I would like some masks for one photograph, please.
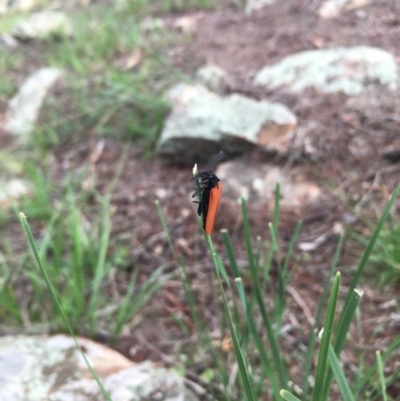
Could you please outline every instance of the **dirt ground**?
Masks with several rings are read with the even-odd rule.
[[[312,154],[296,153],[292,163],[307,166],[311,176],[325,188],[323,200],[318,206],[307,207],[300,211],[284,210],[281,221],[280,241],[284,250],[297,220],[302,219],[304,224],[299,241],[311,241],[329,231],[326,241],[308,258],[300,258],[296,264],[291,289],[305,304],[289,296],[290,311],[284,320],[293,326],[284,341],[288,352],[295,351],[311,328],[305,316],[304,304],[314,313],[338,239],[331,229],[335,224],[350,225],[368,235],[369,231],[353,214],[353,208],[358,206],[364,216],[375,221],[400,178],[400,121],[398,96],[382,91],[352,99],[340,94],[321,95],[311,90],[295,96],[282,89],[274,92],[251,87],[252,78],[259,69],[295,52],[322,47],[366,45],[376,46],[393,53],[400,59],[400,3],[394,0],[376,1],[360,10],[349,11],[332,20],[322,20],[315,15],[315,2],[303,0],[277,3],[248,17],[228,3],[212,11],[188,14],[198,21],[191,43],[165,49],[172,65],[190,75],[209,61],[219,65],[229,74],[224,93],[239,92],[255,98],[279,101],[290,107],[297,115],[300,127],[307,127],[310,121],[315,122],[313,130],[307,132],[314,149]],[[132,258],[142,266],[144,276],[161,264],[171,260],[167,242],[162,232],[154,204],[155,198],[160,200],[179,253],[183,255],[189,268],[192,283],[209,307],[204,313],[212,324],[217,324],[213,314],[213,295],[207,290],[213,266],[199,235],[190,198],[192,187],[190,170],[172,166],[162,160],[142,161],[140,150],[132,146],[113,198],[113,233],[125,233]],[[149,358],[166,364],[166,357],[191,346],[171,316],[179,316],[194,336],[194,330],[180,281],[176,280],[168,283],[146,310],[146,318],[119,339],[115,347],[138,362]],[[400,320],[391,318],[396,311],[394,300],[398,299],[399,285],[383,289],[376,286],[376,278],[363,283],[364,296],[361,304],[363,333],[368,342],[360,344],[354,328],[345,355],[349,369],[358,352],[368,350],[368,361],[374,358],[373,350],[384,350],[399,332]],[[122,146],[107,140],[95,168],[105,185],[121,157]],[[338,264],[343,274],[343,295],[358,260],[361,248],[351,241],[346,244]],[[239,260],[246,260],[241,231],[233,213],[222,203],[219,219],[231,233]],[[266,239],[267,225],[271,218],[271,211],[259,206],[249,205],[252,234]],[[56,155],[54,166],[56,174],[62,174],[63,159],[68,158],[68,149],[65,145]],[[89,144],[82,145],[83,163],[94,150]],[[169,25],[183,15],[160,15]],[[225,255],[218,233],[213,235],[218,249]],[[258,161],[260,155],[246,155],[247,160]],[[283,166],[289,159],[272,161]],[[369,101],[371,96],[380,99],[378,103]],[[200,375],[204,366],[198,366],[196,373]],[[400,391],[393,385],[393,395]]]
[[[284,321],[293,326],[283,341],[286,349],[294,352],[309,332],[310,326],[305,314],[304,304],[314,313],[338,239],[332,230],[334,224],[348,225],[365,233],[370,233],[360,219],[354,218],[353,207],[359,206],[363,215],[374,221],[379,215],[400,177],[400,99],[398,95],[379,91],[373,94],[380,102],[368,102],[372,95],[350,99],[340,94],[321,95],[311,89],[297,96],[282,89],[273,92],[250,86],[252,79],[259,69],[295,52],[323,47],[366,45],[375,46],[393,53],[400,60],[400,2],[396,0],[379,0],[359,10],[348,11],[333,20],[322,20],[315,15],[316,2],[310,0],[282,1],[248,16],[227,2],[210,11],[200,11],[188,14],[198,19],[192,41],[165,49],[165,54],[173,66],[192,76],[197,68],[209,62],[219,65],[227,72],[229,78],[224,93],[239,92],[255,98],[282,102],[295,112],[299,127],[308,127],[311,120],[316,123],[305,134],[312,139],[313,154],[300,151],[291,158],[268,160],[284,166],[288,161],[308,168],[310,176],[324,187],[323,201],[315,206],[293,211],[282,211],[280,242],[284,250],[298,219],[304,222],[299,241],[311,241],[329,231],[325,241],[316,251],[296,262],[291,288],[299,297],[288,296],[289,312]],[[140,263],[143,278],[163,263],[172,261],[172,270],[177,266],[168,250],[168,245],[160,225],[154,202],[159,199],[178,252],[185,260],[193,286],[198,289],[198,295],[209,308],[203,311],[211,325],[217,324],[213,311],[213,294],[209,289],[213,266],[196,224],[194,209],[190,196],[193,191],[190,170],[171,165],[162,160],[143,161],[141,149],[133,144],[128,151],[128,156],[112,200],[113,209],[112,228],[114,234],[123,235],[133,263]],[[190,343],[174,319],[177,315],[194,337],[195,333],[180,279],[169,281],[145,309],[145,318],[118,340],[116,348],[136,361],[150,359],[166,364],[166,355],[173,355],[190,347]],[[399,284],[382,289],[371,280],[363,282],[364,297],[361,304],[363,333],[368,342],[360,344],[354,327],[345,356],[349,369],[359,350],[369,350],[368,359],[374,358],[374,349],[384,350],[400,330],[400,319],[390,318],[396,311],[395,300],[399,301]],[[105,189],[115,173],[126,145],[103,139],[101,152],[96,154],[99,141],[82,142],[78,153],[72,143],[65,143],[55,152],[52,167],[54,176],[58,177],[89,162],[97,175],[97,190]],[[230,231],[239,262],[246,260],[241,230],[233,213],[222,203],[219,220],[225,225],[218,225],[214,238],[218,250],[225,256],[218,230],[225,227]],[[359,258],[361,247],[348,241],[341,255],[338,268],[343,274],[343,295]],[[260,206],[249,205],[252,234],[265,239],[272,211]],[[183,14],[159,14],[169,25]],[[257,163],[260,156],[254,153],[244,157]],[[204,367],[200,365],[193,370],[200,376]],[[393,385],[393,394],[400,393],[400,386]],[[296,375],[296,361],[289,361]]]

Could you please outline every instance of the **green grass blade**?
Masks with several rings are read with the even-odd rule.
[[[338,272],[334,280],[328,305],[324,324],[316,371],[315,380],[315,384],[312,395],[312,401],[321,401],[325,399],[322,397],[325,387],[325,377],[327,370],[328,353],[333,326],[339,290],[340,282],[340,273]]]
[[[230,287],[230,282],[228,274],[219,256],[216,252],[214,248],[210,248],[209,245],[208,236],[203,229],[203,234],[208,248],[209,248],[210,253],[215,253],[215,258],[219,259],[219,263],[216,265],[219,270],[219,272],[224,280],[227,286]]]
[[[354,389],[354,393],[358,393],[362,390],[361,389],[365,388],[367,384],[375,373],[377,368],[377,363],[375,362],[365,373],[362,379],[357,384]],[[383,362],[387,360],[391,356],[400,348],[400,335],[398,335],[392,343],[387,347],[386,351],[382,354],[382,358]],[[395,374],[394,376],[399,376],[400,372],[400,368]]]
[[[70,280],[68,280],[68,284],[70,284],[73,304],[76,316],[80,317],[84,314],[85,306],[85,297],[83,296],[86,285],[85,275],[83,269],[83,261],[84,247],[83,243],[82,226],[79,216],[79,212],[76,206],[76,203],[71,189],[69,189],[69,201],[71,221],[70,226],[72,242],[72,269],[71,273],[74,277]],[[76,321],[75,324],[79,324],[82,322]]]
[[[338,243],[330,268],[328,272],[327,278],[325,282],[323,291],[320,299],[315,317],[315,322],[312,328],[310,336],[308,343],[307,351],[304,359],[303,370],[304,371],[302,390],[303,388],[303,394],[308,394],[309,384],[308,377],[310,376],[311,372],[312,359],[315,351],[315,346],[317,335],[316,329],[318,326],[328,295],[332,276],[335,269],[340,256],[344,241],[344,236],[341,236]]]
[[[249,329],[255,342],[255,345],[259,353],[263,372],[265,376],[269,381],[272,391],[272,392],[276,398],[279,393],[280,388],[275,376],[275,372],[266,351],[265,345],[257,329],[256,323],[253,316],[252,312],[248,309],[246,317],[246,321],[249,327]]]
[[[89,322],[90,332],[94,331],[96,323],[96,312],[100,298],[100,291],[102,282],[106,274],[106,258],[110,236],[109,196],[103,208],[102,217],[103,215],[103,221],[101,234],[100,239],[99,248],[99,252],[95,268],[95,274],[93,278],[91,291],[91,295],[88,310],[88,316]]]
[[[249,330],[255,342],[255,345],[259,353],[259,358],[260,356],[262,370],[265,376],[269,381],[272,391],[276,398],[278,397],[279,393],[279,387],[275,375],[274,371],[272,368],[270,360],[267,354],[265,346],[261,338],[257,328],[256,323],[254,319],[251,302],[249,304],[246,299],[245,292],[242,279],[238,276],[235,281],[238,293],[241,300],[243,309],[246,315],[246,323]],[[236,258],[233,262],[236,264]],[[234,259],[233,250],[232,252],[233,257]]]
[[[281,355],[278,343],[274,332],[272,326],[270,319],[266,310],[263,298],[259,287],[255,284],[255,293],[258,305],[260,309],[261,314],[264,326],[267,332],[268,342],[269,340],[270,345],[275,366],[278,372],[281,387],[286,387],[288,382],[286,372],[283,361]]]
[[[286,285],[285,285],[287,281],[284,275],[280,260],[278,258],[277,265],[277,288],[278,286],[277,294],[275,302],[275,322],[276,328],[275,330],[278,334],[281,330],[282,326],[282,322],[284,311],[286,299],[285,297]],[[278,252],[277,235],[277,229],[271,222],[268,225],[272,241],[271,257],[273,258],[273,255]],[[275,208],[279,207],[279,203],[276,199]],[[279,187],[276,188],[279,189]]]
[[[126,320],[126,318],[129,306],[129,303],[135,287],[139,269],[137,268],[131,275],[128,286],[127,290],[122,303],[117,312],[115,325],[113,333],[111,337],[111,343],[115,342],[122,329],[123,325]]]
[[[204,319],[201,312],[203,305],[197,300],[191,285],[191,279],[188,274],[187,270],[182,262],[179,266],[185,294],[185,299],[187,300],[190,311],[201,348],[205,352],[209,352],[216,369],[215,369],[218,374],[217,378],[220,384],[226,388],[229,382],[229,373],[224,362],[217,353],[212,340],[209,330],[207,330],[207,323]],[[216,395],[214,387],[210,387],[215,399],[219,399],[221,394]]]
[[[15,296],[14,290],[11,285],[7,283],[0,286],[0,319],[4,324],[9,324],[9,320],[11,316],[15,318],[17,322],[21,325],[23,321],[20,309]]]
[[[258,270],[260,267],[261,251],[262,245],[260,236],[257,236],[256,241],[256,247],[255,260],[255,264],[257,267]]]
[[[362,292],[354,290],[351,295],[341,314],[341,319],[338,324],[335,335],[334,347],[336,355],[339,357],[345,343],[350,326],[352,320],[360,299]],[[333,376],[333,372],[329,369],[327,374],[326,381],[326,387],[324,393],[324,397],[328,397],[330,386],[332,382]]]
[[[240,298],[243,310],[246,312],[247,310],[247,303],[243,283],[242,279],[240,275],[236,259],[231,241],[227,230],[221,230],[222,237],[223,239],[232,271],[233,276],[235,280],[236,288]]]
[[[335,343],[334,347],[337,355],[339,355],[343,347],[346,340],[347,336],[354,314],[359,303],[360,297],[362,296],[362,292],[358,290],[353,290],[348,303],[345,310],[341,314],[343,318],[340,325],[338,324],[336,332]]]
[[[239,341],[230,313],[225,296],[221,279],[219,277],[219,282],[223,300],[225,312],[227,317],[232,338],[235,353],[238,364],[240,375],[244,386],[246,397],[248,401],[256,401],[256,399],[250,379],[250,376],[241,350]]]
[[[218,266],[219,272],[223,278],[226,284],[230,287],[230,281],[226,270],[218,254],[215,255],[219,261]]]
[[[247,310],[247,304],[244,287],[243,282],[241,278],[236,278],[235,281],[236,286],[242,305],[243,310],[246,312]]]
[[[342,324],[337,326],[336,333],[336,338],[337,342],[334,348],[337,357],[339,357],[344,344],[355,312],[358,306],[362,294],[363,293],[357,290],[354,290],[347,305],[346,310],[342,312],[343,317]],[[329,368],[326,377],[326,383],[322,399],[327,399],[328,397],[334,373]]]
[[[250,270],[255,270],[256,268],[251,240],[251,238],[249,222],[246,205],[246,202],[244,198],[241,198],[241,207],[243,219],[243,224],[244,236],[247,254]]]
[[[237,263],[233,248],[233,246],[228,232],[226,229],[222,229],[224,230],[221,230],[222,237],[225,247],[230,265],[232,272],[233,276],[235,279],[240,277],[239,269]]]
[[[138,290],[133,300],[126,296],[124,302],[127,302],[128,307],[126,311],[126,316],[132,316],[150,300],[154,293],[160,289],[169,279],[174,276],[174,273],[166,274],[160,278],[162,272],[170,265],[164,264],[157,268],[147,279],[141,286]]]
[[[32,234],[31,230],[24,214],[20,212],[20,219],[24,230],[27,237],[37,263],[45,280],[47,288],[51,295],[58,308],[64,322],[74,340],[78,350],[79,350],[87,366],[93,377],[97,383],[103,395],[108,401],[112,401],[110,396],[103,386],[102,384],[86,357],[78,342],[62,308],[47,274],[42,262]]]
[[[250,401],[257,401],[254,393],[252,384],[250,380],[250,376],[240,347],[240,343],[237,334],[229,309],[224,290],[220,274],[221,268],[218,264],[222,264],[220,258],[218,258],[211,239],[211,235],[207,235],[207,240],[217,274],[219,284],[224,306],[225,313],[228,320],[230,330],[235,353],[238,364],[240,376],[241,376],[247,400]]]
[[[377,367],[378,368],[379,380],[381,388],[382,396],[383,401],[387,401],[386,385],[384,375],[383,361],[382,360],[381,353],[378,351],[376,351]]]
[[[329,356],[328,354],[329,362],[337,382],[344,401],[355,401],[349,385],[342,369],[339,361],[335,353],[333,346],[329,343]]]
[[[274,212],[272,224],[273,228],[273,237],[276,239],[278,236],[278,228],[280,212],[280,184],[276,183],[275,193],[274,202]]]
[[[282,390],[281,389],[280,394],[286,401],[301,401],[301,400],[289,392],[290,391],[284,390]]]
[[[394,204],[397,197],[400,191],[400,183],[396,188],[387,204],[380,220],[372,236],[362,257],[355,274],[354,275],[344,304],[345,306],[343,310],[345,310],[346,305],[352,295],[353,290],[355,289],[358,284],[359,280],[370,257],[373,248],[379,236],[381,230],[385,222],[389,215],[391,209]],[[342,318],[340,316],[340,321]]]
[[[278,343],[273,329],[271,320],[268,315],[264,302],[259,280],[257,267],[254,262],[249,223],[245,201],[242,197],[242,209],[244,232],[247,254],[249,259],[250,269],[254,294],[262,316],[263,324],[267,332],[267,336],[271,349],[274,365],[274,367],[279,375],[280,385],[281,388],[286,388],[288,383],[287,374],[281,355]]]
[[[263,270],[262,284],[260,285],[264,292],[267,291],[267,287],[271,280],[270,274],[272,265],[273,265],[274,257],[275,251],[274,253],[273,247],[269,247],[267,254],[267,257],[264,263]]]
[[[176,256],[175,251],[171,237],[166,221],[165,216],[160,204],[159,200],[156,200],[155,203],[160,222],[161,222],[162,227],[167,239],[171,254],[175,257]]]
[[[296,242],[302,226],[302,222],[301,221],[296,224],[296,226],[294,232],[291,238],[285,258],[282,271],[283,271],[283,276],[286,277],[289,264],[292,257],[292,256]]]
[[[278,250],[277,238],[276,229],[272,223],[269,223],[268,226],[269,231],[271,236],[272,248],[274,252],[277,252]]]

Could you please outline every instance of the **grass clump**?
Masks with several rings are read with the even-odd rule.
[[[33,199],[33,208],[26,205],[26,209],[31,217],[35,217],[35,226],[40,225],[40,238],[35,246],[35,257],[40,259],[40,270],[36,269],[24,253],[18,263],[10,263],[16,250],[10,245],[7,251],[0,253],[2,257],[1,266],[4,278],[0,284],[1,300],[1,313],[5,324],[13,326],[22,324],[34,325],[43,324],[47,326],[47,331],[66,332],[69,325],[73,332],[92,336],[98,332],[103,332],[112,342],[118,337],[125,325],[132,320],[171,275],[163,274],[166,266],[160,266],[144,281],[139,284],[137,280],[139,271],[138,266],[131,266],[126,249],[115,239],[111,238],[110,192],[102,196],[95,192],[86,195],[92,198],[92,213],[95,211],[94,199],[96,199],[97,218],[89,220],[79,208],[71,185],[67,187],[64,202],[54,204],[51,199],[52,188],[43,183],[41,193],[36,193]],[[126,286],[116,293],[110,287],[117,274],[126,276]],[[26,280],[27,293],[21,294],[21,280]],[[35,168],[31,167],[33,178],[41,176]],[[52,291],[46,291],[47,280],[52,283]],[[67,326],[64,317],[59,314],[60,306],[68,322]],[[23,297],[25,307],[17,307],[22,301]],[[111,192],[115,184],[115,180],[110,186]],[[47,273],[44,278],[41,269]],[[108,252],[111,246],[114,252]],[[56,297],[59,302],[53,302]]]
[[[296,228],[286,254],[282,259],[278,257],[279,188],[276,193],[276,202],[274,218],[268,229],[271,237],[267,247],[267,253],[263,254],[260,243],[254,248],[252,244],[245,202],[242,202],[244,237],[248,259],[248,271],[240,269],[227,231],[221,231],[227,254],[227,262],[223,263],[221,256],[216,252],[210,236],[205,237],[215,269],[220,295],[216,294],[214,315],[220,320],[220,333],[228,332],[237,363],[233,362],[209,334],[203,311],[206,306],[199,304],[189,278],[183,270],[186,292],[202,352],[207,349],[208,365],[213,367],[213,382],[219,383],[218,388],[211,386],[210,391],[216,399],[234,400],[243,399],[251,400],[262,399],[297,401],[302,400],[329,401],[333,389],[339,392],[345,401],[362,400],[376,400],[383,396],[390,400],[386,388],[398,378],[399,371],[383,378],[383,364],[393,360],[400,347],[400,336],[396,337],[382,357],[382,361],[365,369],[364,355],[358,361],[358,373],[354,375],[343,369],[341,363],[341,354],[362,294],[357,287],[392,206],[400,190],[400,185],[393,194],[366,248],[348,289],[343,305],[339,306],[340,273],[335,271],[343,243],[343,237],[341,237],[325,283],[305,349],[289,355],[284,344],[284,321],[289,307],[286,302],[287,292],[291,277],[288,267],[294,248],[294,243],[300,228]],[[288,364],[289,360],[299,365],[304,380],[292,376]],[[276,280],[271,277],[272,264],[277,271]],[[230,268],[230,272],[225,268],[226,263]]]
[[[369,273],[378,279],[381,284],[387,284],[400,283],[400,224],[395,218],[389,217],[388,221],[382,229],[378,238],[376,246],[373,251],[371,256]]]
[[[53,95],[47,96],[41,113],[41,117],[32,138],[33,145],[47,153],[69,139],[80,140],[89,132],[93,135],[104,136],[125,140],[133,140],[143,148],[146,155],[151,154],[162,128],[163,119],[168,111],[168,105],[162,95],[178,74],[175,70],[171,68],[161,51],[179,36],[163,27],[147,31],[142,28],[142,23],[152,10],[147,2],[132,1],[122,5],[93,4],[86,8],[70,9],[66,10],[73,26],[73,36],[54,41],[33,41],[10,50],[1,49],[0,73],[16,79],[5,79],[0,85],[0,101],[6,102],[17,90],[17,84],[24,81],[34,65],[35,70],[42,67],[57,67],[65,72],[63,80],[58,83]]]
[[[122,12],[114,9],[109,9],[103,6],[96,9],[90,9],[77,12],[71,16],[74,24],[74,36],[63,40],[56,46],[46,46],[44,57],[48,65],[69,69],[81,75],[89,75],[94,73],[98,74],[107,70],[113,65],[119,55],[131,52],[141,44],[140,21],[134,14]]]
[[[99,136],[135,141],[149,156],[159,135],[168,106],[160,95],[170,81],[163,78],[164,61],[157,50],[168,38],[164,31],[152,36],[150,41],[142,35],[141,22],[149,11],[147,2],[133,1],[124,6],[94,4],[84,9],[66,9],[74,27],[74,36],[57,41],[31,42],[6,52],[0,62],[0,70],[3,76],[16,75],[21,82],[28,74],[31,67],[53,66],[65,70],[65,78],[46,99],[38,124],[27,145],[10,147],[1,163],[19,159],[17,174],[31,183],[29,196],[23,198],[19,205],[29,219],[35,219],[35,234],[40,234],[37,246],[39,254],[72,329],[91,334],[97,329],[106,327],[111,338],[116,339],[124,326],[150,298],[153,293],[164,283],[163,266],[152,274],[147,281],[138,285],[138,268],[130,264],[127,250],[115,239],[110,237],[111,224],[110,195],[102,196],[94,190],[80,191],[87,172],[84,168],[73,177],[65,177],[55,185],[50,158],[52,150],[67,143],[73,157],[77,156],[73,149],[86,137],[97,140]],[[45,283],[38,270],[33,269],[26,254],[22,252],[16,257],[17,249],[8,236],[15,225],[17,213],[1,212],[1,231],[7,236],[0,249],[0,263],[4,278],[0,283],[2,295],[2,315],[7,323],[28,326],[46,322],[51,330],[66,331],[65,324],[58,314],[58,309],[44,289]],[[124,269],[127,279],[126,291],[119,294],[111,294],[109,284]],[[6,79],[0,86],[0,100],[6,101],[17,89],[12,79]],[[29,301],[21,311],[17,308],[22,296],[18,290],[21,280],[26,280]],[[77,205],[91,201],[94,219],[88,219]],[[12,22],[18,16],[3,16]],[[135,53],[138,59],[132,64],[130,60]]]

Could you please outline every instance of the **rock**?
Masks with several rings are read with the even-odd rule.
[[[275,194],[276,184],[280,182],[280,189],[281,197],[280,204],[282,208],[286,208],[292,210],[298,209],[313,203],[317,202],[323,192],[318,185],[308,179],[305,171],[301,168],[297,168],[290,170],[284,169],[275,165],[255,163],[248,163],[242,160],[237,160],[221,164],[215,173],[224,184],[224,197],[228,197],[239,200],[240,196],[252,202],[261,202],[266,204],[271,210],[273,207]]]
[[[0,46],[6,48],[11,48],[9,49],[15,48],[17,47],[19,43],[12,35],[8,34],[4,34],[0,36]]]
[[[12,206],[14,201],[15,201],[22,196],[27,195],[30,191],[30,187],[28,183],[19,179],[12,179],[5,182],[0,183],[0,205],[2,209]]]
[[[86,366],[82,357],[78,351],[72,338],[64,335],[58,335],[53,337],[41,336],[6,336],[0,338],[0,381],[2,385],[2,395],[7,394],[7,400],[17,401],[22,400],[30,401],[48,399],[50,393],[55,392],[68,382],[76,382],[85,378],[88,383],[92,381],[90,373]],[[134,364],[115,351],[86,339],[80,338],[79,342],[92,366],[100,378],[127,368],[131,368]]]
[[[165,29],[165,23],[161,18],[145,17],[141,24],[141,30],[144,32],[160,31],[164,29]]]
[[[257,146],[274,153],[285,153],[288,149],[288,145],[297,123],[296,116],[285,106],[279,103],[270,103],[263,101],[257,101],[238,94],[234,94],[227,97],[220,97],[199,84],[192,86],[180,83],[169,91],[169,98],[172,104],[172,111],[165,123],[163,131],[158,144],[158,151],[160,155],[174,157],[176,162],[187,164],[191,164],[194,158],[200,162],[202,157],[215,153],[222,149],[229,156],[244,154]]]
[[[0,338],[0,380],[2,392],[2,401],[99,401],[104,399],[99,388],[88,369],[72,338],[65,335],[49,336],[6,336]],[[187,399],[183,383],[183,378],[174,373],[167,370],[158,368],[149,362],[137,365],[110,348],[87,339],[77,338],[80,344],[97,375],[113,400],[130,401],[137,401],[151,399],[178,401]]]
[[[323,191],[315,182],[310,179],[306,169],[298,167],[291,169],[283,168],[275,165],[245,160],[247,156],[243,158],[221,163],[214,172],[223,184],[223,193],[215,225],[215,232],[225,229],[231,232],[237,232],[242,225],[241,200],[242,196],[250,204],[252,212],[250,218],[258,220],[271,215],[274,209],[276,184],[280,183],[280,207],[282,211],[299,216],[309,206],[316,206],[322,199]],[[198,207],[193,204],[194,214]]]
[[[205,14],[202,12],[197,12],[195,13],[187,14],[179,17],[174,20],[173,25],[174,28],[181,31],[186,34],[191,34],[195,32],[199,23],[197,22],[203,18]]]
[[[255,11],[257,11],[265,7],[274,3],[275,3],[276,0],[248,0],[246,4],[245,11],[246,14],[250,14]]]
[[[359,8],[369,4],[371,0],[325,0],[319,7],[317,12],[318,16],[324,19],[328,19],[338,17],[342,11],[346,11]]]
[[[11,33],[15,38],[22,40],[41,40],[53,38],[59,38],[72,36],[73,30],[72,25],[68,17],[63,12],[47,11],[43,11],[32,14],[25,20],[20,21],[12,28]]]
[[[39,6],[41,6],[48,2],[45,0],[0,0],[0,14],[5,14],[11,12],[25,12],[33,9]]]
[[[38,116],[39,111],[43,101],[48,91],[63,74],[61,70],[54,68],[42,68],[30,75],[22,85],[16,95],[10,100],[6,114],[4,129],[11,134],[21,137],[27,137],[31,133]]]
[[[224,79],[226,75],[225,71],[217,65],[212,64],[208,64],[200,68],[196,73],[196,78],[199,82],[201,84],[205,86],[209,89],[215,91],[221,88],[222,84],[224,83]]]
[[[254,84],[271,88],[285,87],[292,92],[299,92],[309,88],[314,88],[324,93],[342,92],[350,96],[357,95],[369,89],[379,86],[385,86],[392,91],[396,90],[399,86],[400,79],[399,74],[399,68],[392,54],[379,48],[363,46],[347,48],[343,47],[320,50],[310,50],[288,56],[275,65],[265,67],[255,77]]]
[[[102,379],[102,383],[109,394],[112,400],[129,401],[140,401],[156,399],[162,401],[185,401],[185,391],[183,383],[183,378],[174,373],[169,372],[165,369],[156,368],[151,362],[146,362],[138,366],[121,370]],[[82,395],[87,396],[81,401],[88,400],[99,399],[101,395],[100,391],[95,381],[86,379],[67,383],[58,390],[50,395],[49,401],[74,401],[78,395],[82,397]]]

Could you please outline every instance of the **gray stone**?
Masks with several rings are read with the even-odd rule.
[[[250,14],[263,8],[276,2],[276,0],[248,0],[246,4],[245,11],[246,14]]]
[[[6,114],[4,129],[8,132],[14,135],[25,138],[30,135],[37,119],[40,108],[48,91],[63,74],[61,70],[54,68],[43,68],[30,75],[22,85],[16,95],[10,100]]]
[[[104,378],[101,383],[109,394],[112,400],[129,401],[145,401],[154,399],[162,401],[185,401],[185,391],[183,382],[183,378],[173,373],[161,368],[157,368],[150,362],[146,362],[137,366],[121,370]],[[49,397],[49,401],[76,401],[78,396],[83,401],[97,400],[101,398],[101,394],[94,380],[84,379],[67,383],[55,392]]]
[[[172,24],[174,28],[186,34],[193,34],[196,30],[199,24],[199,20],[200,20],[204,17],[204,13],[202,12],[193,12],[195,13],[186,14],[178,17],[174,19],[173,24]]]
[[[73,30],[72,25],[67,15],[61,12],[51,11],[42,11],[33,14],[26,19],[18,22],[16,24],[11,30],[11,34],[18,39],[23,40],[42,40],[56,37],[59,38],[72,36]]]
[[[96,382],[92,377],[72,338],[65,335],[50,336],[6,336],[0,338],[0,384],[2,401],[103,401],[104,399]],[[175,373],[167,370],[158,368],[149,362],[137,365],[110,348],[87,339],[78,338],[80,346],[85,350],[85,354],[106,390],[113,400],[128,401],[144,401],[155,399],[162,401],[183,401],[187,399],[183,378]]]
[[[141,30],[144,32],[161,31],[165,29],[165,23],[161,18],[145,17],[141,24]]]
[[[252,162],[247,155],[234,160],[220,163],[215,172],[223,184],[223,196],[222,196],[215,227],[215,232],[225,228],[231,232],[236,232],[242,228],[242,216],[240,204],[242,197],[248,201],[255,213],[266,213],[272,217],[274,208],[276,183],[280,183],[280,206],[283,211],[301,216],[307,207],[316,205],[322,201],[324,193],[319,185],[311,179],[306,169],[300,167],[292,168],[284,168],[270,164],[264,163],[260,160]],[[197,209],[194,203],[193,209],[195,213]]]
[[[338,17],[341,13],[341,12],[359,8],[369,4],[372,0],[325,0],[319,7],[317,12],[319,16],[324,19],[328,19]]]
[[[357,95],[368,89],[378,86],[385,86],[392,91],[398,89],[400,81],[399,68],[393,55],[388,52],[378,48],[366,46],[359,46],[348,48],[343,47],[320,50],[305,51],[288,56],[275,65],[265,67],[255,76],[254,84],[271,88],[276,88],[284,86],[292,92],[299,92],[309,88],[314,88],[324,93],[337,92],[342,92],[350,96]]]
[[[7,48],[15,48],[17,47],[19,43],[12,35],[8,34],[4,34],[0,36],[0,46]]]
[[[297,123],[296,116],[282,104],[254,100],[241,95],[235,94],[222,98],[200,85],[192,86],[180,83],[169,91],[169,99],[172,104],[172,111],[165,123],[163,131],[158,144],[158,152],[162,155],[173,157],[181,163],[191,163],[194,157],[198,159],[203,154],[207,155],[223,148],[227,155],[237,155],[242,154],[258,146],[269,151],[283,153],[288,150],[289,141]]]
[[[11,179],[2,183],[0,180],[0,205],[2,209],[8,208],[13,206],[14,202],[23,196],[27,195],[30,191],[30,185],[25,181],[18,179]]]
[[[209,64],[200,68],[196,73],[196,78],[200,83],[208,88],[208,89],[216,91],[216,90],[220,89],[224,81],[226,74],[224,70],[218,66],[213,64]]]
[[[305,170],[301,168],[287,169],[269,164],[249,163],[242,160],[235,160],[230,162],[222,163],[219,167],[216,173],[221,181],[224,183],[224,196],[239,200],[240,196],[254,203],[261,203],[272,209],[274,205],[276,183],[280,183],[280,190],[281,196],[280,203],[281,207],[292,211],[296,211],[319,200],[322,194],[321,188],[314,182],[309,179]]]

